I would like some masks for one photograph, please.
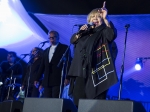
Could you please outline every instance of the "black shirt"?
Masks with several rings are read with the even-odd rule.
[[[12,77],[17,79],[16,80],[15,82],[17,83],[21,83],[22,73],[22,67],[20,63],[16,63],[15,65],[10,65],[8,61],[3,61],[0,66],[2,70],[2,74],[3,82],[6,78],[10,78],[12,73]]]

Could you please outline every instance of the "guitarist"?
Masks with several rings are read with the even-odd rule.
[[[16,59],[17,57],[15,52],[11,51],[9,53],[8,51],[7,57],[7,61],[4,61],[0,64],[1,72],[2,75],[1,76],[3,85],[2,86],[1,101],[4,101],[4,99],[7,100],[15,100],[15,96],[19,91],[19,87],[16,86],[17,83],[18,85],[21,84],[22,72],[22,67],[20,63],[16,63]]]

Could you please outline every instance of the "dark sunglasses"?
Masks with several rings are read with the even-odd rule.
[[[47,38],[49,39],[54,39],[55,37],[56,36],[52,37]]]

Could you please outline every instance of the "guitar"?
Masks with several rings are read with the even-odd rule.
[[[16,99],[23,98],[25,98],[25,90],[21,90],[23,89],[20,87],[20,91],[17,96]]]

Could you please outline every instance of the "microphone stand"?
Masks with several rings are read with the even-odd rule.
[[[122,60],[121,71],[120,80],[119,93],[118,100],[120,100],[122,91],[122,83],[123,79],[124,67],[125,56],[126,46],[127,37],[128,29],[130,26],[128,23],[127,25],[125,25],[126,30],[125,34],[124,47],[124,51]]]
[[[46,44],[44,43],[49,43],[47,42],[42,42],[37,46],[39,47],[41,43],[43,45],[39,48],[41,48]]]
[[[69,49],[71,45],[72,44],[70,44],[62,56],[62,57],[59,62],[57,66],[58,68],[62,62],[63,60],[63,65],[61,74],[61,78],[60,89],[59,98],[61,98],[62,92],[62,84],[63,86],[62,82],[63,84],[64,72],[65,64],[66,60],[64,59],[66,56],[67,52]]]
[[[26,97],[28,97],[28,92],[30,84],[30,79],[32,67],[33,62],[31,61],[34,61],[34,57],[36,56],[39,51],[38,51],[34,54],[35,55],[31,57],[28,63],[29,65],[29,73],[27,86],[27,90]]]
[[[14,90],[15,86],[15,82],[16,78],[14,78],[14,84],[10,84],[12,83],[13,73],[13,72],[12,68],[18,63],[26,57],[28,55],[26,55],[18,61],[12,66],[7,70],[7,71],[11,70],[11,74],[10,78],[8,91],[6,100],[8,100],[10,93],[10,87],[14,87],[11,89]],[[5,81],[6,81],[6,80],[5,79]]]
[[[10,87],[13,87],[11,85],[13,73],[13,69],[11,72],[10,82],[9,80],[9,86],[7,94],[6,100],[8,100],[10,93]],[[12,88],[12,90],[13,90],[13,89]]]
[[[45,44],[46,43],[40,43],[38,46],[39,47],[40,45],[41,44],[43,45],[40,47],[41,49]]]
[[[29,73],[27,86],[27,90],[26,97],[28,97],[28,93],[29,87],[30,83],[29,85],[30,81],[30,78],[32,65],[30,62],[29,67]],[[32,60],[31,58],[29,62]]]

